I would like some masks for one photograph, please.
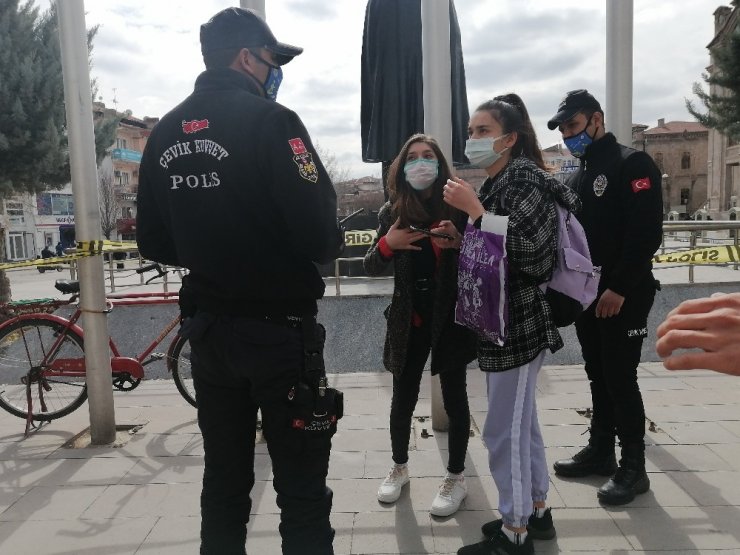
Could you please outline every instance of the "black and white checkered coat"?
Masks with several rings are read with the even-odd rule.
[[[580,201],[575,193],[525,157],[517,157],[494,178],[486,181],[480,190],[480,198],[487,211],[495,215],[509,216],[506,245],[509,264],[509,318],[507,339],[502,347],[480,339],[479,350],[480,368],[485,371],[503,371],[521,366],[532,360],[545,348],[555,352],[563,346],[563,342],[553,321],[549,307],[539,286],[548,280],[552,272],[557,244],[557,216],[554,203],[558,203],[574,212],[580,211]]]

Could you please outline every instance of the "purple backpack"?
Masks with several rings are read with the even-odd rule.
[[[584,229],[573,214],[556,202],[556,211],[558,219],[558,239],[556,256],[551,279],[545,285],[545,297],[551,309],[555,325],[560,328],[572,324],[581,313],[596,299],[600,276],[600,267],[595,267],[592,262]]]

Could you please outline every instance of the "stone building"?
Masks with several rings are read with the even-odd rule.
[[[71,185],[67,184],[64,188],[42,192],[35,195],[19,194],[2,200],[0,208],[0,239],[4,244],[5,260],[22,260],[35,258],[47,244],[53,248],[60,242],[63,248],[74,246],[75,238],[75,225],[74,202]],[[96,120],[105,116],[116,116],[120,119],[114,144],[98,169],[99,175],[110,174],[116,201],[115,229],[111,239],[133,239],[135,234],[136,194],[138,186],[139,166],[143,150],[151,130],[159,119],[153,118],[136,119],[130,112],[119,113],[96,101],[93,105],[93,118]]]
[[[579,165],[578,159],[571,155],[569,150],[561,143],[558,143],[542,150],[542,154],[546,169],[562,182],[566,181],[570,175],[578,169]]]
[[[708,170],[708,207],[709,215],[715,219],[736,219],[737,215],[738,197],[740,193],[740,145],[712,128],[709,132],[708,147],[709,151]],[[715,36],[707,46],[710,54],[710,64],[706,70],[710,75],[715,71],[714,60],[712,50],[723,42],[738,26],[739,21],[738,6],[731,7],[721,6],[714,11],[714,30]],[[710,94],[717,94],[722,93],[716,85],[710,85]]]
[[[139,167],[145,145],[153,127],[159,120],[155,118],[146,117],[142,119],[133,116],[130,111],[119,113],[112,109],[108,108],[102,103],[96,102],[93,109],[95,119],[107,116],[120,118],[114,143],[111,147],[109,156],[100,164],[99,175],[111,177],[118,207],[118,217],[116,223],[117,238],[135,240],[136,194],[138,189]]]
[[[633,125],[633,147],[648,153],[658,165],[663,176],[664,215],[674,212],[678,214],[678,219],[690,219],[707,204],[707,179],[708,129],[698,122],[671,121],[667,122],[661,117],[656,127],[650,128],[646,125]]]

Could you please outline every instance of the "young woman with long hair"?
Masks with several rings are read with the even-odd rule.
[[[564,346],[541,287],[552,273],[557,243],[557,225],[556,202],[571,210],[579,210],[580,202],[573,192],[546,172],[536,136],[523,101],[516,94],[507,94],[481,104],[471,118],[466,153],[471,162],[484,169],[489,176],[478,194],[464,180],[453,178],[444,186],[443,197],[448,204],[468,214],[470,222],[485,232],[505,228],[509,269],[508,282],[508,331],[502,346],[481,338],[477,354],[481,370],[487,372],[488,412],[483,431],[483,439],[489,452],[489,466],[498,490],[501,518],[482,526],[486,541],[460,548],[458,555],[534,554],[532,539],[549,539],[555,536],[550,510],[546,508],[549,479],[544,446],[537,417],[535,394],[536,380],[547,350],[555,351]],[[445,226],[451,235],[455,231]]]
[[[453,239],[434,237],[411,228],[437,231],[440,225],[447,229],[463,229],[466,216],[443,201],[442,189],[452,173],[436,140],[427,135],[417,134],[407,140],[389,170],[388,185],[390,200],[380,209],[377,239],[365,255],[364,266],[368,275],[379,275],[392,263],[394,270],[394,295],[386,312],[387,324],[383,361],[387,370],[393,373],[393,392],[390,415],[390,429],[393,465],[377,492],[380,502],[392,503],[398,499],[405,484],[409,482],[408,457],[412,417],[418,398],[423,370],[431,352],[431,372],[440,376],[443,401],[449,420],[447,472],[431,507],[431,514],[438,516],[447,516],[457,511],[467,492],[463,473],[469,435],[470,419],[466,388],[466,366],[475,356],[475,335],[453,322],[457,291],[457,262],[460,234],[457,230]]]

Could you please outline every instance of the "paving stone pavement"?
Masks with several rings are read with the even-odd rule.
[[[22,420],[0,413],[0,552],[4,555],[196,554],[198,550],[199,498],[203,450],[193,408],[185,404],[169,380],[143,382],[135,391],[115,394],[117,423],[142,425],[121,447],[62,448],[63,444],[89,425],[87,404],[68,417],[47,424],[24,439]],[[647,463],[653,488],[626,507],[600,507],[595,494],[602,479],[568,480],[552,476],[550,498],[558,534],[555,540],[535,543],[536,553],[600,553],[740,554],[740,379],[704,372],[669,373],[659,364],[642,364],[640,376],[649,421]],[[497,496],[477,427],[482,425],[486,408],[483,373],[471,368],[468,388],[474,427],[465,469],[470,493],[459,513],[447,518],[430,517],[428,510],[445,469],[446,434],[431,430],[428,374],[416,412],[410,459],[411,482],[395,505],[380,505],[374,494],[391,461],[387,421],[391,394],[391,377],[385,372],[330,375],[331,381],[345,392],[347,414],[334,441],[329,480],[334,493],[333,524],[336,530],[336,554],[454,554],[461,545],[480,540],[480,524],[496,517]],[[538,381],[538,406],[549,462],[579,450],[588,424],[581,411],[589,405],[588,385],[581,366],[545,366]],[[271,468],[264,444],[257,445],[256,480],[247,547],[250,555],[279,555],[278,514],[271,482]]]

